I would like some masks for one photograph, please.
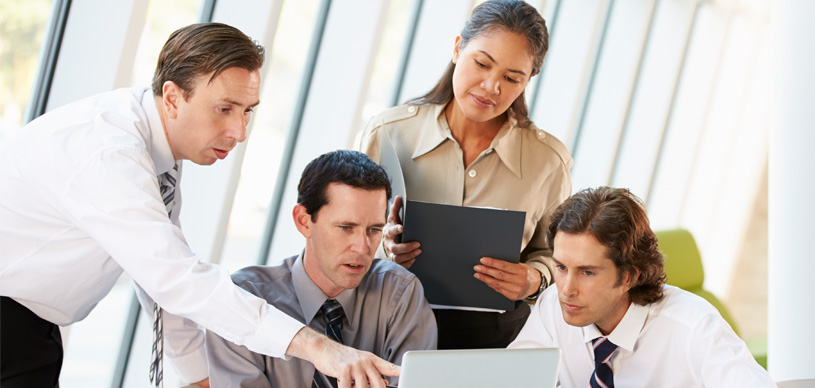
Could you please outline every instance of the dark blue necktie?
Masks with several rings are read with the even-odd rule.
[[[329,299],[320,307],[326,320],[325,333],[329,338],[343,344],[342,335],[342,319],[345,314],[341,305],[335,299]],[[332,377],[326,376],[317,370],[315,371],[312,388],[336,388],[337,384],[336,379]]]
[[[595,370],[590,379],[590,386],[593,388],[614,388],[613,373],[610,364],[610,360],[611,356],[618,347],[605,337],[598,337],[592,341],[594,349]]]

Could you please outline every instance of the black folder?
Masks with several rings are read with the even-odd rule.
[[[474,277],[475,271],[473,267],[479,263],[481,257],[489,257],[518,263],[522,244],[525,212],[490,208],[470,207],[414,201],[406,198],[406,188],[398,157],[387,131],[383,127],[380,148],[380,163],[391,178],[393,193],[402,197],[403,203],[400,215],[404,227],[401,242],[417,241],[421,243],[421,253],[409,270],[416,274],[423,286],[427,300],[434,307],[512,311],[516,304]]]
[[[489,257],[518,263],[522,241],[525,212],[487,208],[469,207],[431,203],[407,200],[405,208],[404,230],[401,241],[420,241],[422,251],[410,269],[421,280],[429,304],[456,307],[490,309],[509,311],[514,309],[515,303],[474,277],[475,271],[473,267],[479,263],[481,257]]]

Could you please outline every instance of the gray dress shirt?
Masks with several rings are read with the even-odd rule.
[[[405,351],[435,349],[437,341],[437,328],[433,314],[425,298],[421,284],[413,274],[396,264],[375,258],[370,269],[357,288],[344,291],[334,298],[341,304],[345,312],[342,335],[346,345],[372,353],[388,361],[399,364]],[[268,357],[254,352],[225,340],[210,331],[206,337],[211,387],[309,387],[315,370],[310,362],[295,358],[287,360]],[[321,333],[325,331],[325,321],[319,307],[329,298],[308,278],[302,263],[302,256],[292,256],[278,266],[258,266],[248,267],[234,273],[232,278],[237,285],[262,298],[282,311]]]

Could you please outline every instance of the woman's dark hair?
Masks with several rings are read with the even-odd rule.
[[[644,205],[641,200],[626,189],[605,187],[599,187],[595,189],[585,189],[575,194],[562,203],[553,215],[546,234],[554,249],[554,237],[559,232],[574,234],[588,233],[608,249],[610,258],[618,269],[618,286],[622,281],[623,274],[627,272],[632,280],[632,287],[628,292],[631,302],[641,305],[646,305],[657,301],[663,297],[663,286],[666,280],[663,257],[657,246],[657,238],[651,229]]]
[[[182,89],[184,98],[189,99],[193,92],[193,85],[197,77],[213,73],[209,82],[223,71],[229,68],[236,67],[252,71],[259,69],[264,61],[264,48],[236,28],[222,23],[198,23],[181,28],[172,33],[160,52],[152,83],[153,95],[158,96],[163,95],[163,86],[166,81],[172,81]]]
[[[499,29],[526,36],[533,60],[532,76],[539,73],[541,67],[548,48],[549,36],[545,21],[534,7],[521,0],[489,0],[476,7],[461,32],[460,50],[466,46],[470,40],[494,29]],[[456,64],[451,61],[439,81],[428,93],[423,96],[409,100],[407,103],[420,105],[433,104],[447,104],[454,96],[452,81]],[[531,125],[525,98],[525,92],[522,92],[511,106],[520,125],[526,127]]]
[[[376,190],[385,189],[386,199],[390,199],[392,193],[389,177],[383,168],[375,163],[366,154],[356,151],[338,150],[323,154],[310,162],[303,171],[298,187],[298,203],[306,208],[307,213],[311,215],[312,220],[316,220],[319,209],[328,203],[327,192],[328,185],[335,182],[366,190]]]

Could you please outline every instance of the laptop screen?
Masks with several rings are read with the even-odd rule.
[[[540,348],[538,349],[488,349],[466,350],[410,351],[404,354],[398,388],[471,387],[533,387],[554,388],[556,384],[560,357],[560,348]]]

